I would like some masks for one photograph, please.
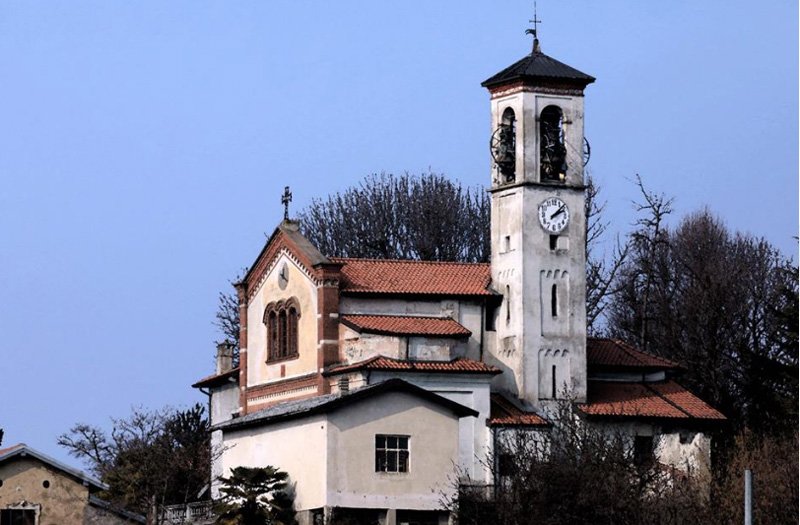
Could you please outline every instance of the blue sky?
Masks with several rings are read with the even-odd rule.
[[[295,208],[353,184],[369,173],[435,170],[473,185],[489,183],[489,104],[480,82],[530,52],[530,38],[525,35],[532,2],[417,1],[385,2],[238,1],[42,2],[25,0],[0,3],[0,349],[4,371],[0,386],[0,423],[9,444],[21,441],[64,460],[55,438],[77,421],[107,426],[111,416],[124,417],[132,406],[184,405],[205,399],[188,385],[213,370],[215,296],[240,269],[250,264],[283,214],[279,201],[284,184],[293,186]],[[706,205],[733,228],[763,236],[794,257],[798,230],[798,3],[772,0],[758,4],[737,0],[649,2],[540,0],[542,51],[598,78],[586,91],[586,133],[592,144],[591,171],[601,185],[614,231],[625,232],[632,221],[633,177],[639,172],[650,188],[676,196],[676,217]]]

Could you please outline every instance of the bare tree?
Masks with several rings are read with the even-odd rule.
[[[796,428],[787,436],[759,436],[752,432],[746,432],[737,436],[714,487],[715,501],[715,510],[719,523],[743,523],[744,496],[743,492],[745,468],[752,471],[755,485],[754,496],[754,523],[796,523],[799,509],[798,500],[798,437]]]
[[[156,410],[134,409],[128,418],[114,420],[110,434],[97,427],[85,424],[77,424],[59,437],[58,442],[73,456],[86,462],[93,473],[109,486],[106,496],[110,501],[123,507],[153,517],[153,506],[191,502],[207,483],[212,455],[208,420],[203,406],[198,404],[185,410],[167,408]]]
[[[609,224],[603,217],[606,203],[599,200],[600,187],[596,184],[591,175],[587,175],[585,199],[586,230],[585,235],[586,263],[586,306],[587,330],[590,335],[596,335],[602,331],[601,320],[612,296],[617,292],[616,283],[616,278],[626,259],[629,249],[629,244],[623,243],[617,238],[610,255],[596,253]]]
[[[711,522],[707,485],[709,481],[698,472],[674,472],[657,462],[654,453],[638,455],[628,435],[582,421],[572,402],[563,401],[552,418],[553,427],[546,431],[530,431],[523,429],[506,429],[496,436],[495,453],[488,458],[487,465],[494,474],[494,485],[487,487],[461,484],[457,500],[447,502],[455,512],[459,525],[476,525],[484,523],[566,525],[577,523],[643,525],[673,525]]]
[[[642,347],[683,364],[688,369],[682,380],[694,391],[728,415],[737,427],[747,426],[763,433],[797,425],[797,274],[795,265],[764,240],[731,231],[706,209],[688,216],[672,231],[662,223],[669,210],[669,200],[646,193],[646,201],[640,208],[645,214],[632,238],[632,254],[618,276],[618,290],[610,307],[609,328],[616,336],[639,341]],[[793,324],[785,321],[794,315]]]
[[[481,188],[466,188],[440,174],[428,173],[417,176],[406,173],[399,176],[384,174],[367,176],[359,185],[323,199],[316,199],[299,214],[302,232],[323,254],[331,256],[388,259],[410,259],[479,262],[488,261],[490,254],[489,225],[490,209],[489,198]]]

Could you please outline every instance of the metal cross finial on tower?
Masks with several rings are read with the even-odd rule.
[[[525,31],[526,34],[532,34],[534,38],[533,45],[533,53],[539,53],[540,49],[538,37],[538,24],[543,22],[537,18],[537,8],[535,0],[534,2],[534,16],[532,20],[528,20],[534,25],[532,29],[530,28]]]
[[[287,221],[289,220],[289,204],[292,200],[292,194],[289,186],[286,186],[283,194],[281,197],[281,202],[284,206],[284,220]]]

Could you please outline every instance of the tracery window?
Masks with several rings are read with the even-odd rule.
[[[267,362],[298,357],[298,322],[300,315],[300,309],[294,297],[286,300],[271,303],[266,307],[263,320],[267,328]]]

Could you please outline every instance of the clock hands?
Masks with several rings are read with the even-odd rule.
[[[557,216],[565,211],[566,204],[562,204],[557,211],[553,213],[550,217],[551,220]]]

